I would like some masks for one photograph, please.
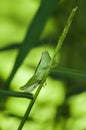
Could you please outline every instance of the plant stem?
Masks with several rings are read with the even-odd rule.
[[[65,26],[65,28],[64,28],[62,33],[58,41],[55,52],[53,57],[53,61],[55,61],[56,56],[59,51],[61,48],[63,44],[65,38],[68,32],[73,19],[73,18],[75,15],[78,7],[76,7],[72,9],[71,14],[70,14]]]
[[[71,24],[74,16],[76,12],[77,8],[77,7],[72,10],[67,22],[65,27],[62,33],[62,35],[61,35],[57,44],[55,52],[50,64],[50,65],[46,71],[45,76],[44,76],[42,81],[37,90],[34,96],[34,97],[33,101],[32,99],[27,109],[21,122],[18,128],[18,130],[21,130],[23,128],[24,124],[28,117],[30,113],[30,111],[31,111],[34,104],[36,100],[36,98],[37,98],[40,91],[48,75],[54,61],[57,54],[60,49],[67,34],[69,30]]]
[[[43,79],[36,92],[34,96],[34,97],[33,101],[32,99],[26,111],[20,124],[18,128],[18,130],[21,130],[24,125],[24,124],[28,117],[34,104],[36,99],[37,99],[39,93],[47,77],[49,72],[49,68],[46,72],[46,73]]]

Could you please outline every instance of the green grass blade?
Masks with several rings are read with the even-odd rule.
[[[21,44],[15,44],[17,43],[14,44],[5,46],[5,47],[0,48],[0,52],[7,51],[11,50],[18,49],[20,48]]]
[[[56,56],[60,50],[63,44],[65,38],[68,32],[72,22],[73,18],[75,15],[78,7],[77,7],[73,8],[73,9],[68,19],[64,29],[58,41],[55,52],[53,57],[53,61],[55,61]]]
[[[76,11],[74,11],[76,9],[75,8],[72,11],[70,15],[68,21],[63,31],[62,35],[61,36],[57,45],[55,53],[53,59],[51,60],[51,66],[49,66],[49,68],[47,70],[42,80],[41,83],[38,88],[35,94],[34,99],[30,103],[24,115],[23,118],[18,128],[18,130],[21,130],[23,127],[24,126],[25,122],[27,120],[28,116],[30,114],[30,112],[35,102],[37,97],[38,97],[40,91],[48,75],[51,68],[54,59],[55,57],[58,52],[62,44],[61,42],[63,42],[64,39],[66,36],[67,33],[72,22],[73,19],[73,16],[74,16]],[[64,31],[65,29],[67,29],[67,31]],[[68,25],[70,23],[70,25]],[[70,19],[72,19],[70,20]],[[65,33],[65,34],[64,34]],[[64,36],[63,36],[64,35]]]
[[[21,121],[19,126],[18,129],[19,130],[21,130],[22,129],[24,125],[26,120],[27,120],[28,116],[29,115],[34,104],[37,98],[42,87],[48,75],[49,71],[50,68],[49,67],[45,74],[42,81],[41,82],[41,83],[38,88],[34,96],[34,98],[35,99],[31,100],[30,104],[29,104],[27,109],[23,117],[22,121]]]
[[[86,80],[86,73],[81,72],[77,70],[66,68],[55,68],[51,70],[50,73],[53,73],[61,76],[64,77],[76,79],[82,80]]]
[[[33,99],[33,94],[29,93],[20,92],[8,91],[4,90],[0,90],[0,96],[10,96],[20,98],[24,98]]]

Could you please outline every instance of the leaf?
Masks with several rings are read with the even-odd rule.
[[[59,75],[63,77],[63,76],[69,78],[77,79],[82,80],[86,80],[86,73],[82,72],[81,72],[77,70],[66,68],[55,68],[51,69],[50,73],[53,73]]]

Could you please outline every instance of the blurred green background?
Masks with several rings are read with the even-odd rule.
[[[86,12],[86,0],[70,0],[72,1],[64,0],[60,0],[59,4],[55,10],[52,15],[48,20],[39,41],[37,41],[37,45],[33,47],[16,74],[11,84],[10,89],[16,91],[20,91],[19,87],[26,83],[29,78],[31,77],[43,51],[48,50],[51,56],[53,55],[56,45],[58,39],[66,23],[69,14],[71,10],[74,6],[78,5],[78,10],[76,15],[74,18],[72,25],[68,34],[65,40],[62,48],[60,53],[57,57],[58,61],[58,67],[63,67],[75,69],[84,72],[86,71]],[[37,100],[25,125],[24,126],[23,130],[28,130],[26,129],[35,130],[86,130],[86,81],[80,80],[62,76],[58,74],[59,75],[52,73],[47,79],[47,86],[43,87]],[[0,88],[9,75],[12,69],[18,52],[18,48],[19,48],[26,34],[28,26],[29,26],[36,12],[40,5],[41,0],[0,0]],[[28,105],[29,101],[28,99],[22,99],[9,97],[5,103],[4,109],[1,106],[0,113],[0,130],[16,130],[23,116]],[[3,49],[4,47],[8,47],[8,50]],[[10,45],[10,50],[9,48]]]

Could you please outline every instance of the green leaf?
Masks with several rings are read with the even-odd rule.
[[[63,77],[63,76],[69,78],[77,79],[82,80],[86,80],[86,73],[82,72],[81,72],[77,70],[66,68],[54,68],[49,72],[52,73],[59,75]]]
[[[29,93],[17,92],[12,91],[0,90],[0,95],[3,96],[10,96],[20,98],[26,98],[33,99],[33,94]]]
[[[5,47],[0,48],[0,52],[5,51],[7,51],[15,49],[19,49],[21,45],[22,44],[15,44],[17,43],[14,44],[5,46]]]

